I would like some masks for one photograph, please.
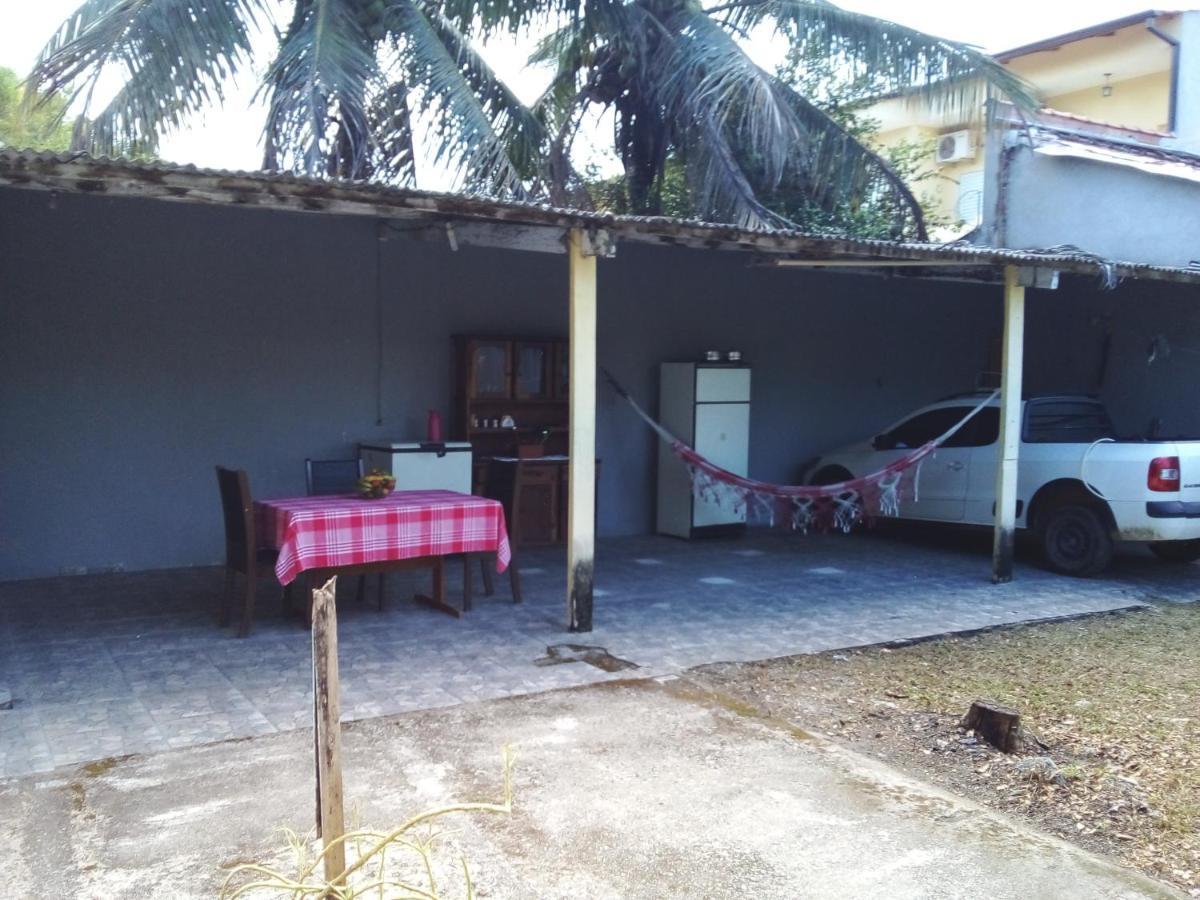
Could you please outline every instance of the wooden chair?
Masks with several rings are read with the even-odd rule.
[[[354,493],[357,487],[356,482],[365,475],[362,458],[356,459],[340,459],[322,460],[306,459],[306,483],[308,496],[316,496]]]
[[[263,571],[272,572],[278,555],[275,549],[257,547],[252,498],[246,472],[217,466],[216,471],[224,519],[226,562],[225,586],[219,616],[221,628],[229,625],[236,575],[241,574],[246,582],[238,638],[244,638],[249,634],[254,610],[257,578]]]
[[[518,549],[521,544],[520,508],[524,467],[520,460],[493,459],[488,460],[485,494],[488,498],[499,501],[503,505],[512,555],[508,571],[513,602],[522,603],[520,576],[517,562]],[[470,579],[468,566],[467,584]]]
[[[504,508],[513,558],[509,571],[514,603],[522,601],[519,569],[516,563],[519,549],[522,545],[560,543],[566,540],[566,483],[559,484],[556,502],[549,499],[555,497],[554,484],[559,481],[565,482],[566,467],[541,465],[537,459],[493,458],[488,461],[484,494],[488,497],[500,501]],[[531,519],[534,523],[545,522],[543,534],[525,535],[526,525]],[[596,459],[597,498],[601,461]],[[526,504],[533,504],[533,516],[522,508]]]
[[[355,493],[357,489],[357,481],[364,476],[364,461],[360,457],[353,459],[330,459],[322,460],[306,459],[306,492],[308,496],[323,496]],[[384,576],[381,572],[378,577],[378,593],[377,608],[382,612],[384,601]],[[356,596],[361,603],[365,599],[366,575],[359,575]]]

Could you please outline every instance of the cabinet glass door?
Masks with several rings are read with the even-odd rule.
[[[554,345],[554,361],[553,366],[554,394],[557,399],[566,400],[569,396],[569,345],[564,342],[559,342]]]
[[[474,342],[471,349],[471,362],[472,372],[471,385],[473,398],[508,398],[510,394],[509,376],[510,372],[510,348],[508,342],[498,341],[496,342]]]
[[[516,365],[515,384],[515,396],[520,399],[544,399],[550,397],[549,378],[552,356],[552,345],[544,342],[517,342],[515,346]]]

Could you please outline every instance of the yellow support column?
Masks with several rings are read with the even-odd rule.
[[[1025,297],[1025,289],[1019,282],[1019,269],[1013,265],[1005,268],[1003,351],[998,466],[997,470],[993,558],[993,583],[1006,583],[1012,579],[1017,496],[1018,463],[1021,427]]]
[[[569,233],[569,397],[568,562],[567,607],[568,631],[587,632],[592,630],[595,523],[596,384],[597,372],[597,262],[586,236],[579,228]]]

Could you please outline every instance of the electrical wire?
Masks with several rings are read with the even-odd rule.
[[[1085,452],[1081,461],[1080,475],[1080,479],[1088,491],[1100,499],[1108,503],[1108,498],[1092,486],[1089,482],[1086,476],[1086,469],[1089,457],[1093,450],[1099,445],[1103,443],[1116,443],[1115,439],[1107,437],[1103,437],[1091,443]]]

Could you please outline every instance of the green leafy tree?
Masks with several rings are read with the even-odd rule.
[[[851,77],[870,73],[890,90],[925,91],[946,103],[976,104],[982,84],[1026,108],[1034,104],[1023,82],[977,50],[817,0],[649,0],[292,0],[260,88],[268,102],[265,166],[304,173],[414,183],[416,152],[414,122],[430,121],[434,159],[458,171],[466,188],[498,195],[587,203],[585,179],[572,168],[572,150],[583,114],[602,108],[614,114],[614,145],[624,167],[629,208],[636,213],[659,213],[676,166],[694,215],[751,227],[796,225],[777,198],[802,195],[807,208],[835,216],[865,196],[886,197],[902,231],[907,221],[922,235],[919,202],[885,160],[787,80],[756,65],[745,48],[749,36],[773,34],[806,55],[825,57]],[[81,99],[93,125],[82,134],[84,148],[105,154],[148,143],[195,111],[221,99],[227,78],[254,65],[252,35],[276,5],[268,0],[86,0],[48,42],[32,77],[36,90]],[[522,105],[473,48],[475,40],[532,27],[548,31],[533,60],[553,67],[551,86],[531,109]],[[96,110],[87,101],[104,71],[117,71],[124,84],[112,102]]]
[[[897,208],[898,194],[879,190],[868,181],[860,192],[850,192],[833,208],[823,209],[811,203],[803,191],[791,190],[785,181],[771,203],[807,231],[835,231],[865,238],[888,239],[925,237],[924,229],[951,224],[937,209],[937,201],[926,191],[940,175],[927,164],[933,153],[934,142],[905,140],[879,149],[880,122],[869,115],[869,108],[890,92],[887,79],[872,71],[846,72],[831,57],[794,47],[776,74],[798,92],[809,98],[858,143],[877,149],[883,163],[908,187],[919,209],[920,216],[905,216],[903,208]]]
[[[70,147],[72,126],[64,121],[66,102],[62,97],[55,97],[43,103],[39,103],[39,98],[29,98],[33,102],[26,102],[25,90],[18,75],[10,69],[0,67],[0,147],[62,151]]]

